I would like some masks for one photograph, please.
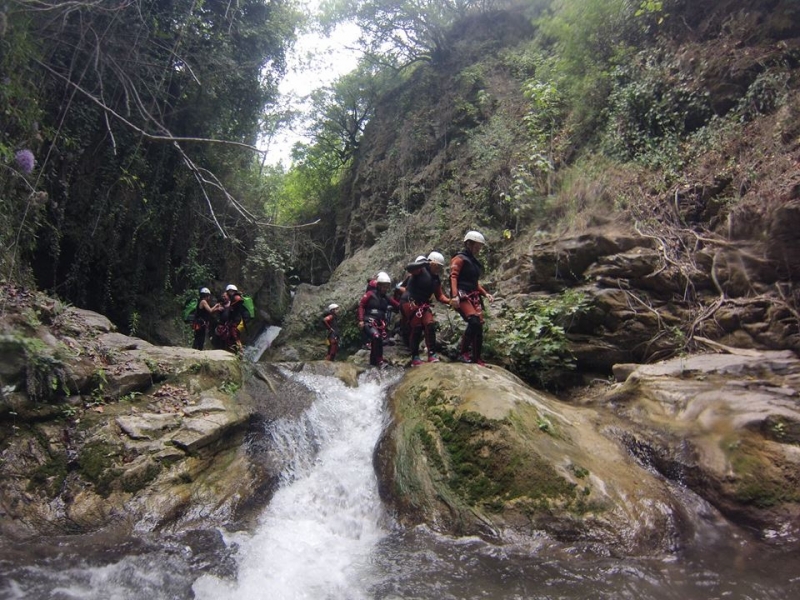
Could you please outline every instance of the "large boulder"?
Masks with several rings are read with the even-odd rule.
[[[611,423],[595,410],[567,405],[548,395],[534,391],[504,369],[462,365],[433,364],[408,372],[391,396],[392,423],[381,440],[376,455],[382,497],[391,504],[403,524],[427,523],[439,531],[460,535],[476,534],[495,539],[536,535],[543,532],[559,540],[584,543],[598,551],[630,554],[666,552],[683,534],[687,519],[663,479],[640,467],[621,444],[601,433]]]
[[[643,464],[692,489],[731,519],[755,530],[766,540],[789,545],[800,543],[800,364],[793,352],[764,352],[730,349],[734,354],[709,354],[678,358],[651,365],[617,365],[614,373],[622,382],[592,402],[598,407],[609,409],[629,424],[616,435]]]

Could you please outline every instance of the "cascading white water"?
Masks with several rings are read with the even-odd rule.
[[[372,465],[372,454],[383,424],[383,391],[389,380],[363,379],[358,388],[349,388],[334,378],[300,375],[299,379],[317,393],[317,400],[299,421],[272,423],[269,433],[287,465],[282,475],[282,483],[266,511],[255,534],[235,540],[240,548],[238,579],[232,582],[209,576],[201,577],[193,586],[197,598],[210,600],[231,599],[353,599],[366,598],[370,580],[370,561],[375,545],[387,533],[382,526],[385,517],[378,494],[376,478]]]
[[[244,353],[246,358],[252,362],[258,362],[263,354],[270,346],[282,329],[276,326],[267,326],[257,337],[253,342],[245,347]]]

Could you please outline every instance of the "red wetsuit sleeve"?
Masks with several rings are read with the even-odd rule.
[[[358,313],[357,311],[358,317],[358,322],[364,321],[365,312],[366,310],[366,306],[371,296],[371,292],[366,292],[362,297],[359,302]]]
[[[400,303],[397,299],[392,296],[388,296],[387,299],[391,305],[392,306],[396,308],[400,308]]]
[[[326,327],[329,331],[333,331],[333,327],[332,327],[331,323],[333,320],[333,315],[328,315],[323,319]]]
[[[455,256],[451,261],[450,268],[450,285],[451,297],[457,297],[458,291],[458,278],[463,265],[464,259],[459,256]]]

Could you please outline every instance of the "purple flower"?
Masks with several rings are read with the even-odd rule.
[[[29,149],[24,149],[18,151],[15,155],[15,161],[18,167],[23,173],[27,174],[31,173],[34,168],[35,160],[33,153]]]

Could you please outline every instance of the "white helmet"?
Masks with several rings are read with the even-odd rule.
[[[389,275],[387,273],[383,272],[379,272],[376,277],[376,282],[379,283],[391,283],[391,279]]]
[[[416,263],[426,262],[429,259],[424,255],[420,255],[416,257],[414,261]]]
[[[428,255],[427,259],[428,261],[442,266],[445,264],[444,257],[441,253],[434,251]]]
[[[334,303],[333,303],[328,306],[328,311],[332,311],[339,308],[339,305]]]
[[[470,241],[476,242],[482,244],[486,243],[484,236],[479,232],[472,230],[474,231],[468,231],[465,236],[463,242]]]
[[[238,289],[235,285],[231,284],[230,284],[226,287],[225,291],[238,291]]]
[[[202,295],[211,294],[210,290],[206,287],[202,287],[201,289],[200,287],[199,294]]]

